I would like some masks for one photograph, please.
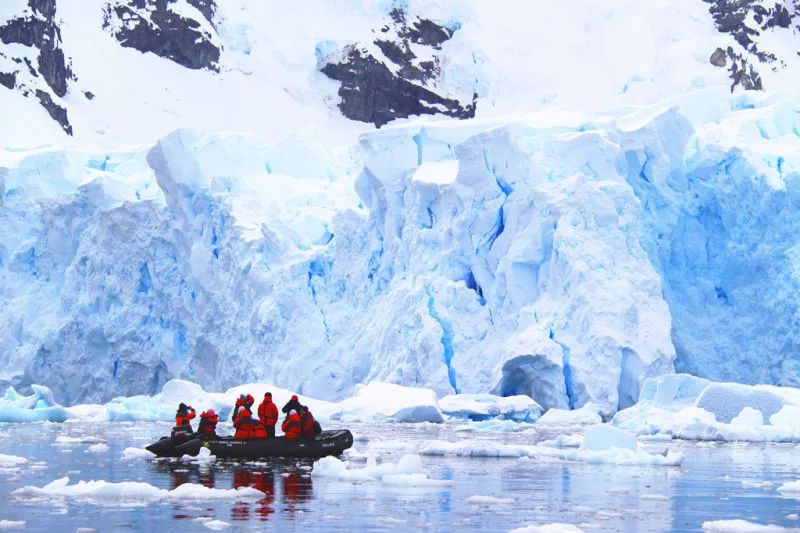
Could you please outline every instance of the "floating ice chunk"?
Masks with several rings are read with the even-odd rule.
[[[783,494],[790,496],[794,498],[800,499],[800,480],[798,481],[788,482],[783,484],[776,489]]]
[[[512,458],[525,457],[534,452],[535,446],[515,445],[502,444],[498,442],[485,440],[472,440],[452,442],[434,440],[424,444],[420,450],[421,455],[440,456],[481,457]]]
[[[484,507],[503,506],[512,505],[515,501],[511,498],[501,498],[492,496],[480,495],[475,495],[467,498],[466,503],[472,505]]]
[[[377,524],[386,525],[397,525],[406,524],[407,522],[406,520],[389,517],[379,517],[376,521]]]
[[[142,504],[160,500],[257,500],[264,497],[264,493],[250,487],[243,487],[236,489],[217,489],[189,483],[181,485],[172,490],[161,489],[147,483],[127,481],[114,483],[100,480],[80,481],[73,485],[69,485],[69,477],[63,477],[42,487],[28,486],[13,491],[12,495],[19,497],[52,498],[72,498],[99,504]]]
[[[139,459],[143,458],[147,459],[155,457],[155,454],[143,448],[128,447],[123,450],[121,459],[126,461],[135,459]]]
[[[67,419],[67,413],[63,406],[56,403],[49,388],[39,385],[30,385],[33,392],[30,396],[21,396],[12,386],[7,389],[5,394],[0,400],[0,422],[22,422],[43,421],[62,422]]]
[[[198,465],[205,466],[210,464],[216,461],[216,456],[212,455],[210,449],[203,447],[198,452],[197,456],[184,455],[180,458],[183,462],[187,462]]]
[[[748,426],[760,426],[764,425],[764,419],[763,414],[759,410],[748,407],[744,407],[738,415],[732,419],[730,423],[733,425]]]
[[[767,481],[754,482],[748,481],[741,481],[742,488],[753,488],[768,489],[772,487],[774,483]]]
[[[419,455],[411,454],[406,454],[396,463],[385,462],[378,465],[373,456],[369,457],[366,465],[362,468],[350,468],[351,463],[334,457],[325,457],[316,462],[312,472],[312,476],[332,478],[349,481],[379,481],[387,485],[401,485],[419,487],[437,487],[448,486],[452,484],[452,480],[436,480],[428,478],[423,464]]]
[[[28,459],[18,456],[12,455],[0,454],[0,468],[13,468],[28,463]]]
[[[445,396],[438,401],[443,413],[452,417],[469,419],[479,421],[501,416],[513,420],[523,422],[534,422],[541,416],[543,409],[538,403],[528,396],[520,395],[504,397],[487,394],[460,394]]]
[[[103,443],[96,443],[98,444],[93,444],[89,446],[87,451],[94,453],[104,453],[108,451],[109,450],[109,446],[107,444]]]
[[[373,381],[366,385],[356,385],[356,396],[341,401],[337,405],[338,413],[331,417],[335,419],[347,421],[391,420],[398,422],[444,422],[435,391],[429,389],[413,388],[387,383]]]
[[[556,409],[550,409],[546,412],[538,419],[537,424],[546,425],[586,425],[597,424],[602,422],[598,407],[590,402],[582,407],[574,410]]]
[[[599,424],[590,427],[586,430],[583,441],[578,449],[580,451],[604,451],[614,449],[637,450],[639,445],[634,435],[608,424]]]
[[[715,533],[775,533],[787,531],[785,528],[775,525],[764,525],[740,519],[734,520],[721,520],[704,522],[702,526],[703,531]]]
[[[384,485],[395,486],[424,487],[436,488],[453,486],[455,481],[444,479],[434,479],[428,478],[426,474],[420,473],[412,473],[410,474],[386,474],[382,476],[381,481]]]
[[[2,520],[0,520],[0,529],[22,529],[26,527],[26,521]]]
[[[60,435],[55,439],[54,443],[60,445],[83,444],[102,444],[106,443],[106,440],[99,437],[92,436],[90,435],[73,437],[68,435]]]
[[[217,531],[229,528],[231,525],[231,523],[220,520],[209,520],[203,522],[203,526],[207,528],[212,530]]]
[[[538,526],[532,525],[511,530],[510,533],[583,533],[584,530],[572,524],[560,523],[552,523]]]

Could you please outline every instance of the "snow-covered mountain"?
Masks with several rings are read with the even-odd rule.
[[[406,0],[283,3],[230,0],[6,0],[0,7],[0,84],[11,90],[0,90],[3,145],[27,145],[48,142],[116,147],[132,143],[149,143],[179,127],[253,132],[275,141],[300,128],[312,128],[335,145],[391,121],[430,113],[463,119],[523,113],[545,107],[559,106],[595,111],[625,105],[655,102],[702,87],[722,85],[773,90],[796,83],[798,70],[797,42],[798,20],[794,1],[722,0],[559,2],[506,1],[502,3]]]
[[[676,369],[719,380],[797,385],[795,229],[799,99],[791,94],[741,92],[791,88],[798,71],[795,7],[787,2],[628,1],[572,2],[322,2],[287,4],[211,0],[12,0],[0,6],[0,166],[0,384],[47,384],[62,403],[106,400],[119,394],[156,393],[170,377],[187,377],[210,390],[260,380],[326,399],[346,397],[357,383],[374,380],[433,387],[440,395],[463,391],[529,395],[545,407],[578,407],[593,400],[607,415],[636,401],[643,379]]]

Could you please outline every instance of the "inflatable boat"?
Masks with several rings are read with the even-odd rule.
[[[289,440],[284,437],[277,437],[265,439],[238,439],[231,437],[198,438],[195,434],[175,432],[169,437],[164,437],[145,448],[159,457],[180,457],[184,455],[197,456],[203,447],[208,448],[212,454],[220,458],[240,458],[253,459],[273,457],[316,458],[339,455],[352,446],[353,436],[349,430],[324,431],[314,438]]]

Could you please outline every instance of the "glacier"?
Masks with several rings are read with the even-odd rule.
[[[733,95],[707,89],[655,106],[623,108],[589,116],[550,110],[505,121],[475,120],[459,123],[423,119],[361,135],[358,144],[332,149],[302,131],[276,143],[251,135],[179,130],[154,144],[111,151],[55,147],[0,151],[0,384],[23,390],[35,383],[47,385],[61,404],[105,402],[114,397],[157,393],[169,379],[184,378],[216,391],[259,380],[329,401],[352,396],[357,384],[378,381],[432,389],[440,397],[458,393],[531,396],[542,408],[577,408],[592,402],[604,417],[637,402],[644,380],[678,370],[717,381],[797,386],[800,373],[795,326],[799,258],[796,226],[800,99],[795,94]]]

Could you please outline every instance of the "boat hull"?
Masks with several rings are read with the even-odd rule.
[[[212,454],[219,458],[240,458],[253,459],[273,457],[318,458],[333,455],[339,455],[352,446],[353,436],[349,430],[325,431],[313,439],[295,439],[291,440],[281,437],[262,439],[238,439],[231,437],[219,437],[207,439],[191,438],[175,438],[165,437],[145,448],[160,457],[180,457],[184,455],[197,456],[203,447],[208,448]]]

